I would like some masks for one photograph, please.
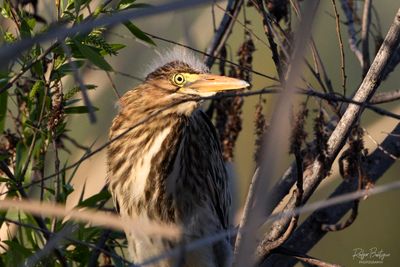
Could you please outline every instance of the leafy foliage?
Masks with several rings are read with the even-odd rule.
[[[113,71],[112,67],[108,61],[110,57],[115,56],[126,45],[117,43],[111,43],[106,39],[107,28],[94,28],[90,32],[75,35],[64,40],[58,40],[49,45],[36,45],[31,49],[20,54],[14,61],[2,66],[0,77],[0,182],[7,185],[7,189],[1,196],[24,198],[37,197],[44,201],[53,201],[63,204],[74,190],[70,182],[77,169],[69,176],[61,166],[65,167],[68,162],[60,162],[58,156],[63,150],[69,152],[64,145],[65,140],[73,141],[68,135],[68,118],[72,115],[85,116],[89,111],[80,98],[81,85],[71,85],[60,81],[70,77],[76,79],[80,71],[89,65],[94,65],[104,71]],[[95,252],[101,238],[106,230],[99,228],[56,219],[37,218],[21,212],[10,211],[1,213],[0,222],[3,229],[10,220],[20,226],[15,234],[10,234],[9,240],[4,240],[2,245],[8,247],[0,258],[0,266],[15,266],[34,263],[38,266],[85,266]],[[57,17],[60,23],[75,25],[86,21],[95,19],[103,14],[114,14],[126,9],[149,7],[134,0],[122,0],[116,5],[110,5],[110,1],[103,4],[90,0],[68,0],[65,6],[56,1],[59,9]],[[14,26],[1,32],[1,42],[4,44],[17,42],[24,38],[29,38],[49,30],[50,26],[39,14],[27,12],[21,5],[14,6],[5,0],[0,7],[0,15]],[[118,254],[125,245],[121,235],[113,234],[101,248],[107,257],[117,266],[123,266],[124,261]],[[110,195],[106,189],[87,199],[80,198],[78,207],[101,209],[110,199]],[[45,250],[46,240],[60,233],[65,237],[59,242],[58,252],[52,248],[43,255],[35,257]],[[156,45],[150,38],[130,22],[126,22],[128,28],[136,38],[151,45]],[[45,171],[49,165],[56,165],[56,176],[45,181]],[[86,90],[95,90],[98,85],[92,84],[85,84]],[[88,14],[85,10],[95,10]]]

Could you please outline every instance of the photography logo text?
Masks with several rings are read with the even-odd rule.
[[[385,252],[384,250],[376,247],[373,247],[368,249],[362,248],[354,248],[352,258],[353,256],[353,260],[357,261],[360,264],[383,264],[385,259],[386,258],[390,256],[390,253]]]

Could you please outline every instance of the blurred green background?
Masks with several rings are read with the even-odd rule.
[[[377,247],[383,249],[385,253],[390,253],[389,257],[385,258],[383,266],[400,266],[400,248],[399,209],[400,191],[395,191],[371,197],[361,203],[358,218],[352,226],[340,232],[328,234],[309,254],[321,259],[346,266],[359,266],[358,262],[352,258],[353,249]],[[193,9],[169,13],[153,17],[149,17],[133,22],[144,31],[191,46],[204,51],[212,38],[213,30],[211,6],[202,6]],[[71,135],[85,145],[89,145],[96,141],[95,146],[105,142],[112,119],[117,112],[117,98],[113,92],[111,84],[105,73],[88,69],[82,73],[85,83],[93,83],[99,85],[98,89],[89,93],[95,106],[100,109],[97,113],[98,123],[90,124],[87,117],[79,116],[68,121]],[[340,57],[331,1],[321,1],[313,29],[313,36],[329,76],[336,90],[341,92]],[[234,166],[238,191],[236,198],[241,207],[245,199],[249,182],[255,167],[253,158],[254,148],[254,107],[260,97],[246,97],[243,112],[243,128],[236,146]],[[115,70],[142,77],[146,67],[156,55],[157,51],[161,52],[172,45],[165,42],[155,40],[158,47],[149,47],[134,40],[126,29],[122,27],[111,28],[108,38],[114,42],[128,45],[119,55],[109,61]],[[102,188],[106,175],[105,151],[83,163],[74,180],[75,188],[79,189],[86,183],[86,196],[91,195]],[[371,112],[365,111],[362,118],[362,124],[376,141],[382,140],[398,121],[392,119],[378,116]],[[347,45],[347,27],[342,23],[342,32],[345,48],[348,91],[349,95],[356,90],[361,80],[361,69],[357,60]],[[268,75],[276,75],[269,48],[257,39],[253,38],[257,50],[254,54],[253,69]],[[384,37],[399,6],[399,1],[381,0],[372,2],[380,21]],[[322,199],[329,195],[341,181],[335,164],[332,175],[322,183],[318,191],[310,201]],[[232,56],[231,60],[237,60],[236,53],[244,38],[244,28],[236,23],[228,43]],[[252,23],[248,25],[259,38],[266,40],[262,26],[262,20],[254,8],[246,8],[247,19]],[[113,73],[112,78],[120,94],[134,87],[139,81]],[[400,78],[400,71],[398,67],[380,87],[379,91],[399,90]],[[399,164],[397,163],[379,180],[378,184],[388,183],[399,178]],[[264,77],[253,75],[253,89],[260,89],[273,83]],[[265,110],[268,119],[274,107],[274,96],[268,96]],[[51,18],[53,14],[51,8],[42,2],[40,8],[41,12]],[[400,106],[397,102],[381,106],[400,114]],[[365,136],[366,146],[372,151],[377,147]],[[224,12],[215,8],[217,25]],[[69,161],[77,160],[83,153],[77,150]],[[312,84],[317,84],[310,74],[305,70],[304,74]],[[80,193],[76,189],[74,198],[69,199],[72,207]],[[139,1],[157,5],[167,1]],[[371,37],[370,43],[372,55],[374,50],[374,42]],[[288,163],[293,159],[289,157],[281,160]],[[223,1],[218,4],[225,8],[227,2]],[[362,9],[363,1],[357,1],[360,9]],[[344,20],[339,3],[340,19]],[[242,12],[239,17],[240,21],[244,21]],[[375,14],[372,20],[376,21]],[[306,218],[306,214],[300,218]]]

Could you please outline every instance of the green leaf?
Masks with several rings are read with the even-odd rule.
[[[142,31],[132,23],[128,21],[129,22],[124,22],[124,26],[137,38],[147,43],[155,46],[156,45],[153,40],[149,37]]]
[[[84,57],[88,59],[94,64],[100,68],[107,71],[112,71],[112,68],[102,56],[89,46],[75,41],[75,44]]]
[[[75,0],[74,2],[75,14],[78,15],[80,11],[81,4],[82,4],[80,0]]]
[[[126,47],[126,45],[120,44],[110,44],[111,49],[115,52],[116,52]]]
[[[122,0],[118,3],[117,8],[119,10],[129,9],[136,8],[143,8],[152,7],[152,5],[143,3],[136,3],[135,4],[136,0]]]
[[[121,9],[121,6],[124,6],[132,4],[137,0],[122,0],[118,3],[117,8],[120,9]]]
[[[104,201],[110,199],[111,196],[108,190],[102,190],[104,191],[100,191],[99,193],[92,196],[79,203],[79,207],[95,207],[98,202]]]
[[[68,114],[80,114],[87,113],[89,112],[87,107],[85,106],[76,106],[72,107],[68,107],[64,109],[65,113]],[[93,107],[96,112],[98,109],[97,107]]]
[[[4,92],[0,94],[0,135],[4,130],[6,119],[7,106],[8,96],[8,91],[4,91]]]
[[[26,38],[31,37],[31,33],[36,23],[36,20],[33,18],[28,18],[26,19],[21,19],[21,29],[20,27],[21,36]]]

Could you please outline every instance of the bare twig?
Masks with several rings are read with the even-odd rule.
[[[374,95],[369,102],[369,103],[374,104],[378,104],[390,102],[395,101],[400,99],[400,89],[398,89],[393,91],[387,92],[379,92]]]
[[[240,243],[244,232],[244,225],[247,224],[248,216],[249,212],[252,207],[252,203],[254,203],[255,194],[254,193],[255,187],[254,189],[253,183],[257,178],[255,177],[259,175],[259,171],[258,167],[255,171],[248,190],[248,196],[247,196],[243,211],[243,214],[239,225],[235,243],[236,244]],[[236,258],[238,251],[238,246],[235,246],[234,255]]]
[[[363,61],[362,70],[363,76],[366,74],[370,66],[369,47],[369,32],[371,21],[371,4],[372,0],[365,0],[364,3],[364,7],[362,20],[361,35],[362,51]]]
[[[385,149],[385,148],[380,145],[369,133],[365,128],[362,128],[363,131],[371,141],[375,144],[378,149],[379,149],[388,156],[395,160],[397,160],[397,157],[392,154],[386,150]]]
[[[246,27],[246,22],[244,23],[240,21],[237,17],[235,17],[228,12],[226,12],[228,11],[219,5],[220,4],[215,3],[214,5],[224,12],[229,16],[232,17],[233,20],[240,25],[248,32],[253,36],[259,41],[263,44],[268,47],[268,44],[263,40],[255,33],[254,33],[252,29],[247,26]]]
[[[180,230],[174,227],[162,224],[156,224],[145,222],[141,222],[139,218],[134,219],[120,216],[105,212],[94,211],[87,209],[79,209],[67,210],[63,205],[40,202],[32,200],[27,201],[25,200],[11,200],[6,198],[0,202],[0,209],[5,210],[11,208],[15,208],[33,214],[47,216],[55,216],[62,219],[66,217],[70,218],[70,219],[82,222],[90,223],[94,225],[106,227],[116,230],[124,231],[125,230],[130,229],[130,231],[137,231],[144,232],[151,235],[159,235],[172,238],[178,238]]]
[[[204,61],[207,66],[210,67],[213,65],[216,56],[218,56],[220,51],[225,44],[230,34],[235,21],[233,18],[237,18],[238,15],[243,4],[244,0],[229,0],[227,4],[226,11],[216,32],[214,35],[213,39],[207,50],[207,54],[211,55],[211,57],[207,56]]]
[[[347,0],[340,0],[342,8],[347,19],[347,23],[346,23],[348,28],[349,40],[348,39],[350,49],[352,50],[358,60],[360,64],[360,66],[363,66],[363,57],[362,53],[357,46],[356,29],[355,31],[354,24],[353,13],[351,9]]]
[[[120,100],[121,96],[118,91],[114,82],[109,72],[107,71],[105,71],[106,74],[109,80],[113,90],[118,100],[119,98]]]
[[[345,57],[343,43],[340,28],[340,24],[339,15],[336,6],[336,0],[332,0],[332,3],[336,20],[336,29],[339,45],[340,52],[341,58],[341,67],[342,81],[343,95],[346,96],[346,79],[347,79],[345,67]]]
[[[263,21],[264,31],[267,37],[270,47],[272,54],[272,58],[276,68],[280,81],[284,81],[284,74],[282,70],[282,66],[280,61],[280,57],[277,48],[277,46],[273,38],[272,28],[271,25],[270,20],[264,6],[264,1],[257,0],[257,4],[258,6],[263,18]]]

